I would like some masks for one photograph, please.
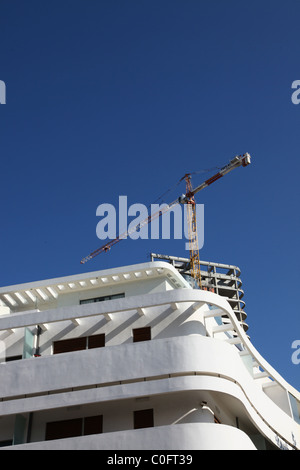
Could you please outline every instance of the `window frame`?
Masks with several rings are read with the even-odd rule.
[[[52,354],[55,355],[63,353],[73,352],[82,350],[91,349],[95,349],[101,347],[105,347],[105,333],[100,333],[96,335],[85,336],[54,341],[52,345]],[[77,340],[80,346],[81,347],[77,348],[68,349],[67,345],[76,343]],[[56,351],[56,347],[59,349],[60,346],[62,350]],[[63,348],[64,345],[66,345],[66,349]]]
[[[134,410],[133,415],[133,423],[134,429],[142,429],[152,427],[154,427],[154,409],[152,408],[147,408],[149,409],[138,410]]]
[[[94,297],[86,299],[81,299],[79,302],[80,305],[84,305],[86,304],[93,303],[110,300],[121,298],[125,298],[125,293],[120,293],[118,294],[114,294],[96,297]]]
[[[103,415],[89,416],[49,422],[46,423],[45,434],[45,441],[54,440],[77,437],[95,434],[103,434]],[[68,430],[68,435],[64,434],[62,427]],[[94,431],[97,427],[98,424],[98,429],[95,433]]]
[[[135,328],[132,330],[133,340],[134,343],[146,341],[148,341],[152,339],[151,330],[151,326],[146,326],[148,327]]]

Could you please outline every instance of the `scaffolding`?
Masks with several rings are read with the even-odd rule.
[[[245,311],[245,303],[242,299],[244,296],[244,291],[242,288],[242,282],[240,276],[241,272],[238,266],[220,263],[204,261],[200,260],[200,266],[202,290],[207,290],[217,294],[226,298],[245,332],[248,330],[248,326],[245,322],[247,315]],[[190,284],[194,288],[199,288],[195,282],[191,275],[191,266],[189,258],[185,258],[151,253],[151,261],[160,260],[166,261],[172,264]]]

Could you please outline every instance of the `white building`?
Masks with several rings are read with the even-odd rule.
[[[300,449],[300,395],[256,351],[226,298],[210,291],[193,289],[175,267],[162,261],[148,263],[0,288],[0,352],[2,356],[0,367],[0,444],[2,449],[101,449],[105,450],[156,449],[268,449],[275,448]]]

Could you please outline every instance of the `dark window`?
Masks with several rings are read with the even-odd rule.
[[[15,355],[17,356],[12,356],[6,357],[5,361],[8,362],[22,359],[22,355]]]
[[[125,293],[119,293],[121,294],[116,294],[104,296],[87,299],[80,300],[80,304],[85,304],[110,300],[114,299],[123,298],[125,297]]]
[[[86,435],[102,433],[103,421],[103,415],[98,415],[100,416],[95,416],[54,422],[50,422],[46,424],[46,433],[45,440],[61,439],[71,437],[76,437]]]
[[[95,416],[89,417],[84,418],[84,435],[98,434],[103,432],[103,417],[104,416],[100,415],[99,416]]]
[[[133,329],[133,342],[137,342],[151,340],[151,327],[143,327],[145,328],[141,328]]]
[[[87,349],[91,349],[105,346],[105,334],[97,334],[99,335],[94,335],[87,337],[74,338],[70,339],[57,341],[53,343],[53,354],[56,354],[81,350]]]
[[[138,429],[143,428],[152,427],[154,426],[153,409],[148,409],[144,410],[134,411],[134,429]]]
[[[0,447],[11,446],[13,444],[13,440],[11,439],[8,440],[0,441]]]
[[[88,339],[88,349],[91,349],[105,346],[105,334],[99,334],[97,335],[89,336]]]
[[[78,418],[80,419],[76,419],[61,421],[47,423],[46,428],[46,435],[45,439],[48,440],[59,439],[71,437],[82,436],[82,418]]]
[[[81,337],[79,338],[75,338],[64,340],[57,341],[53,343],[53,354],[57,354],[62,353],[69,352],[86,349],[86,337]]]

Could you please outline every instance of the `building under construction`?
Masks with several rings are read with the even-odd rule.
[[[240,276],[241,272],[239,267],[232,265],[220,263],[204,261],[200,261],[201,282],[203,290],[208,290],[226,298],[241,325],[246,332],[248,330],[248,326],[245,322],[247,315],[245,312],[245,303],[242,299],[244,296],[244,291],[242,288],[242,282]],[[151,253],[151,261],[160,260],[166,261],[172,264],[191,285],[193,288],[197,288],[195,281],[191,275],[190,258],[185,258]]]

